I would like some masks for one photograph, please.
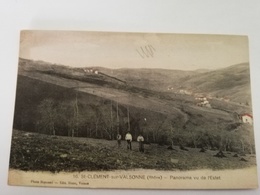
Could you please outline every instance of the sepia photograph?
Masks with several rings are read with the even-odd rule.
[[[16,94],[9,168],[9,185],[86,188],[168,189],[247,189],[258,188],[254,134],[254,120],[252,108],[250,78],[249,45],[247,36],[235,35],[186,34],[66,31],[49,31],[25,30],[20,33],[20,49],[18,62]]]

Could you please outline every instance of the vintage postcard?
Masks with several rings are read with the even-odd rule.
[[[26,30],[21,32],[16,95],[8,183],[12,185],[56,187],[91,188],[165,189],[245,189],[258,187],[251,96],[248,40],[247,36],[143,33],[81,32],[63,31],[35,31]]]

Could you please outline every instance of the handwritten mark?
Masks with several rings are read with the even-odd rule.
[[[154,57],[154,52],[156,51],[154,47],[151,45],[145,45],[147,46],[142,46],[138,49],[136,49],[137,52],[140,56],[141,57],[144,59],[145,58]]]

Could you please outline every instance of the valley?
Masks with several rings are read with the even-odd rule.
[[[44,158],[32,156],[21,163],[18,159],[25,157],[27,149],[17,147],[19,143],[24,142],[23,146],[29,150],[30,156],[34,154],[38,149],[43,156],[48,154],[53,161],[57,156],[61,161],[59,163],[68,163],[60,170],[77,171],[83,169],[89,170],[104,169],[146,168],[153,169],[189,169],[208,168],[212,169],[239,168],[254,165],[255,156],[253,125],[242,122],[241,117],[243,113],[252,113],[251,107],[250,84],[248,68],[246,64],[241,64],[223,69],[210,71],[188,71],[153,69],[110,69],[99,67],[75,68],[38,61],[20,59],[19,64],[14,121],[14,133],[13,142],[17,141],[17,146],[13,145],[11,154],[12,168],[27,170],[22,166],[35,170],[48,170],[48,167],[29,167],[30,161],[45,163]],[[123,163],[122,156],[127,155],[125,150],[116,148],[116,136],[119,132],[124,138],[127,131],[131,132],[134,142],[139,134],[144,135],[146,152],[144,156],[137,151],[133,151],[137,157],[133,157],[128,163]],[[91,139],[95,143],[93,148],[89,150],[88,156],[96,155],[94,151],[105,150],[104,155],[110,155],[111,161],[94,168],[96,164],[103,156],[97,156],[94,161],[87,159],[83,151],[85,147],[90,147]],[[219,150],[230,156],[222,168],[220,165],[224,159],[213,157]],[[231,156],[239,153],[242,159],[244,155],[254,156],[244,160],[250,164],[234,160]],[[57,142],[60,147],[56,148],[60,158],[50,148],[42,149]],[[144,164],[137,165],[144,158],[154,158],[154,162],[149,161]],[[63,147],[66,142],[72,148],[79,148],[72,151]],[[170,159],[178,159],[179,164],[172,163]],[[78,164],[81,160],[85,160],[86,166]],[[206,153],[201,154],[199,149],[206,149]],[[75,164],[76,168],[68,167],[70,163]],[[188,148],[188,152],[184,152],[179,148]],[[199,158],[208,158],[207,162],[197,159]],[[156,162],[165,155],[163,162]],[[79,156],[77,163],[71,161]],[[190,157],[191,162],[184,166],[184,162],[188,162]],[[26,137],[26,131],[30,136]]]

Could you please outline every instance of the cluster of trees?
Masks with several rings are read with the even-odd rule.
[[[244,124],[235,122],[230,124],[220,121],[216,120],[215,124],[211,124],[210,126],[205,125],[204,127],[200,126],[189,126],[191,119],[190,119],[184,123],[178,123],[182,118],[172,118],[168,117],[161,123],[161,130],[152,132],[157,136],[152,136],[151,132],[145,132],[150,134],[150,140],[161,145],[170,145],[173,147],[174,145],[190,147],[195,148],[203,148],[213,150],[229,151],[231,152],[246,153],[255,154],[254,135],[252,127],[248,124]],[[230,126],[234,126],[235,128],[230,129]]]
[[[76,97],[65,100],[59,100],[48,98],[42,100],[38,105],[34,111],[34,115],[33,120],[29,121],[25,111],[23,116],[29,125],[30,129],[26,129],[26,127],[18,127],[19,129],[32,131],[52,135],[58,135],[107,139],[114,140],[118,132],[124,136],[129,128],[135,140],[139,133],[143,133],[146,143],[157,143],[161,145],[177,145],[198,148],[202,147],[210,149],[250,153],[254,153],[254,139],[253,132],[247,129],[248,127],[240,124],[236,131],[228,131],[225,124],[215,126],[211,129],[204,130],[199,127],[188,128],[184,125],[185,121],[180,116],[174,117],[168,116],[143,109],[138,109],[134,107],[129,107],[125,105],[120,105],[116,102],[103,99],[88,102],[84,101],[76,94]]]
[[[107,139],[114,139],[117,133],[121,127],[128,124],[120,123],[122,124],[116,122],[116,116],[114,112],[114,106],[111,101],[109,106],[109,101],[103,102],[103,105],[91,104],[83,104],[77,100],[70,100],[57,102],[53,99],[46,99],[41,102],[37,109],[38,109],[39,118],[36,122],[35,127],[37,132],[53,135],[61,135],[75,137],[87,137]]]

